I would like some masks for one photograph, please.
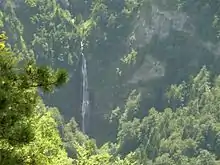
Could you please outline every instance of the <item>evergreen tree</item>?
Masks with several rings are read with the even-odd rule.
[[[68,80],[67,77],[67,73],[63,70],[54,71],[48,67],[39,67],[32,61],[23,61],[19,60],[19,56],[17,56],[6,46],[5,42],[7,38],[3,33],[0,36],[0,101],[0,164],[5,165],[21,165],[26,164],[35,165],[58,164],[63,165],[68,163],[68,159],[64,150],[63,151],[61,140],[59,136],[55,121],[50,114],[50,112],[46,110],[38,94],[38,87],[46,91],[52,91],[55,87],[59,87]]]

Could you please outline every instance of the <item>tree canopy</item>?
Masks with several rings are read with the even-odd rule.
[[[53,71],[50,67],[39,67],[32,61],[20,61],[18,56],[17,56],[5,45],[6,39],[6,35],[2,34],[0,36],[1,43],[0,58],[0,117],[0,124],[1,122],[0,131],[0,164],[4,165],[9,164],[28,164],[33,165],[48,164],[70,164],[62,144],[61,138],[59,136],[55,121],[51,116],[52,111],[46,109],[38,94],[38,88],[42,88],[46,91],[51,91],[54,87],[58,87],[67,81],[67,73],[62,70]]]

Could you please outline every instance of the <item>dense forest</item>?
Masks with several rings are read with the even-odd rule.
[[[0,161],[0,165],[216,165],[220,164],[220,37],[220,0],[215,0],[0,0],[0,7]]]

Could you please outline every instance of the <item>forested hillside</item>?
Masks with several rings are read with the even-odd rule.
[[[214,0],[48,0],[0,0],[0,27],[2,32],[0,38],[0,165],[14,164],[23,165],[55,165],[151,165],[220,165],[220,39],[220,0]]]

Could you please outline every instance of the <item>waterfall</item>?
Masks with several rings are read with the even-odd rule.
[[[82,40],[81,43],[81,47],[82,63],[82,83],[83,81],[82,90],[82,113],[81,111],[82,115],[82,130],[85,134],[86,132],[86,123],[88,119],[89,111],[89,99],[88,82],[87,70],[87,66],[86,62],[87,62],[83,52],[83,45],[84,47]]]

